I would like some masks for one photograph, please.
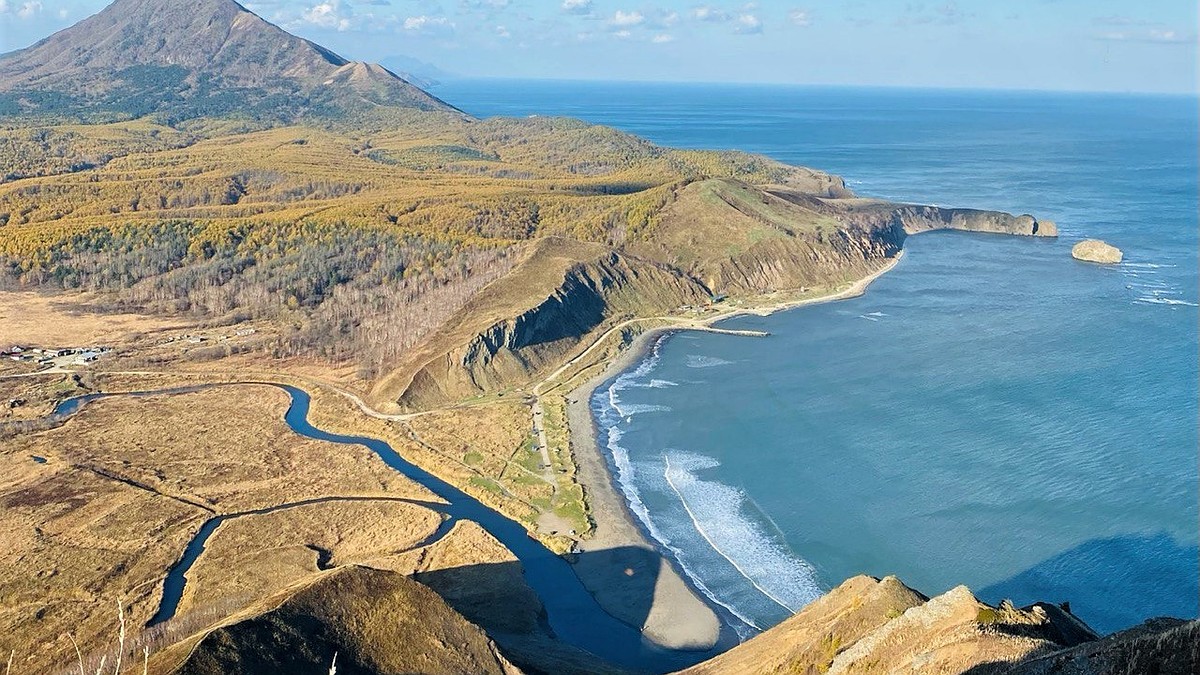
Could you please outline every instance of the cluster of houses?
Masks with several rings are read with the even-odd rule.
[[[0,358],[7,358],[17,361],[35,362],[39,364],[50,364],[66,357],[74,357],[68,360],[74,363],[81,364],[94,362],[103,354],[111,351],[111,347],[101,346],[70,348],[42,348],[17,345],[4,348],[0,348]]]

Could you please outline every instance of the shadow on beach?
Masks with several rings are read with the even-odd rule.
[[[521,565],[516,561],[462,566],[415,574],[414,578],[439,594],[455,610],[484,629],[500,646],[506,657],[530,672],[564,673],[661,672],[680,669],[709,658],[732,645],[723,643],[714,648],[699,650],[667,650],[644,640],[643,649],[654,657],[646,661],[645,670],[631,671],[621,670],[600,658],[556,639],[539,598],[522,580]],[[626,546],[604,550],[572,554],[573,570],[587,579],[586,585],[603,595],[600,604],[626,627],[641,630],[655,610],[656,598],[661,598],[660,573],[664,560],[655,551],[638,546]],[[593,621],[588,615],[596,608],[579,607],[578,621],[597,631],[606,630],[604,622]],[[620,642],[620,636],[613,635],[614,642]]]

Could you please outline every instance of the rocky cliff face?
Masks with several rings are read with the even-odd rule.
[[[1014,216],[1006,213],[982,210],[911,205],[905,205],[891,208],[891,221],[899,225],[909,234],[941,229],[948,229],[989,233],[1046,237],[1057,237],[1057,228],[1053,222],[1044,220],[1040,221],[1030,215]]]
[[[535,381],[561,363],[589,339],[623,318],[652,315],[687,304],[702,304],[711,300],[706,287],[675,269],[613,251],[607,251],[567,263],[556,283],[533,304],[486,324],[472,334],[463,334],[461,325],[451,325],[429,342],[442,347],[434,353],[420,353],[378,386],[375,394],[397,402],[401,409],[418,409]],[[543,271],[536,268],[546,263],[546,253],[540,251],[516,270],[501,286],[518,287],[538,283],[531,278]],[[504,304],[505,288],[488,288],[473,302]],[[468,309],[463,316],[479,315],[474,309]]]
[[[890,227],[865,228],[853,225],[803,236],[771,238],[756,244],[746,251],[717,260],[705,275],[715,290],[728,294],[759,294],[780,291],[834,285],[868,276],[901,250],[904,237],[902,230]]]
[[[1060,606],[1039,603],[1022,609],[1003,602],[998,608],[979,601],[963,586],[929,600],[890,577],[880,580],[856,576],[772,629],[722,655],[683,672],[689,675],[764,675],[774,673],[826,673],[830,675],[912,673],[987,675],[1046,675],[1050,673],[1105,675],[1131,675],[1135,673],[1193,673],[1200,662],[1200,623],[1158,619],[1142,627],[1099,639],[1084,623]]]
[[[1187,621],[1169,618],[1159,618],[1150,620],[1139,626],[1070,648],[1039,655],[1011,664],[996,664],[986,669],[980,668],[978,675],[985,675],[984,671],[989,670],[997,675],[1139,675],[1153,673],[1160,675],[1193,675],[1200,671],[1200,621]]]

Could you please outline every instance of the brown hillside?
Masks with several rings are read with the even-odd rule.
[[[424,110],[452,110],[449,106],[379,66],[351,62],[324,48],[286,32],[230,0],[117,0],[102,11],[23,50],[0,56],[0,92],[29,92],[24,104],[28,112],[45,112],[48,91],[85,101],[116,103],[115,97],[137,98],[144,93],[156,103],[154,109],[174,109],[191,99],[209,99],[209,107],[224,92],[236,91],[251,101],[281,94],[349,97],[343,104],[359,100]]]
[[[470,673],[514,675],[521,672],[501,655],[483,632],[445,604],[435,592],[401,574],[362,567],[342,567],[296,590],[289,591],[275,608],[209,632],[193,644],[186,642],[155,657],[156,672],[184,675],[266,675],[270,673],[328,673],[336,652],[339,675],[398,675],[406,673],[446,674]],[[185,658],[179,666],[172,665],[181,655]]]

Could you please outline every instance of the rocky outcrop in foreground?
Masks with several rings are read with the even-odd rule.
[[[1054,673],[1117,675],[1137,673],[1194,673],[1200,664],[1200,623],[1163,619],[1102,639],[1064,607],[1042,603],[1019,609],[1006,602],[997,607],[979,601],[963,585],[929,600],[892,577],[878,580],[860,575],[847,581],[778,626],[720,656],[684,671],[688,675],[757,675],[767,673],[809,673],[848,674],[925,673],[984,675],[1040,675]]]
[[[517,675],[521,672],[501,655],[485,633],[447,605],[435,592],[410,578],[393,572],[348,565],[336,570],[265,605],[275,607],[205,632],[155,656],[150,662],[150,672],[202,675],[335,672],[330,668],[336,653],[336,672],[343,675],[376,675],[417,673]]]
[[[1072,257],[1078,260],[1102,264],[1114,264],[1122,262],[1123,254],[1119,249],[1101,240],[1089,239],[1077,243],[1071,250]]]

